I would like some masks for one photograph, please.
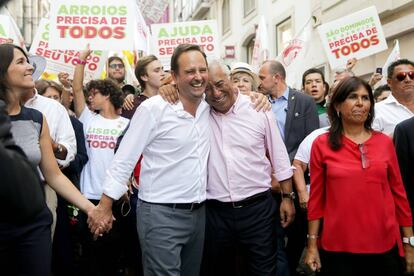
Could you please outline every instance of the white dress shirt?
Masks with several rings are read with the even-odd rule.
[[[206,199],[207,162],[210,149],[209,107],[203,99],[198,107],[195,118],[184,110],[181,102],[175,105],[168,104],[159,96],[155,96],[143,102],[139,107],[131,120],[129,128],[124,137],[110,167],[107,172],[104,184],[103,191],[106,195],[114,199],[118,199],[128,190],[127,183],[136,164],[141,154],[144,154],[141,162],[140,183],[138,197],[142,200],[154,203],[199,203]]]
[[[380,102],[375,104],[375,118],[373,122],[373,129],[384,133],[388,135],[393,136],[394,130],[396,125],[401,122],[414,116],[414,113],[410,111],[407,107],[399,103],[391,93],[388,98]]]
[[[67,150],[67,155],[65,160],[56,159],[59,165],[66,168],[69,164],[75,157],[77,151],[76,138],[68,113],[63,105],[56,101],[40,95],[35,90],[35,95],[26,102],[24,106],[35,109],[43,113],[46,119],[49,129],[51,138],[56,142],[64,146]]]

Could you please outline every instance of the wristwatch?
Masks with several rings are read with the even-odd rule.
[[[293,191],[289,193],[282,193],[281,196],[282,194],[282,199],[284,198],[288,198],[292,200],[294,200],[296,197],[295,193]]]
[[[414,247],[414,236],[410,236],[412,237],[403,237],[402,241],[403,241],[404,244],[408,244],[413,247]]]

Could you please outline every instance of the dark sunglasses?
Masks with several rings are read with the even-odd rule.
[[[124,65],[120,63],[118,64],[111,64],[110,63],[109,68],[113,69],[120,68],[118,69],[123,69],[124,67]]]
[[[410,80],[414,80],[414,71],[410,71],[408,72],[401,72],[396,75],[396,79],[401,82],[405,80],[407,75],[409,76]]]

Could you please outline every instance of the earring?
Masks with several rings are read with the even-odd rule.
[[[342,117],[340,115],[340,113],[337,109],[337,114],[338,118]]]

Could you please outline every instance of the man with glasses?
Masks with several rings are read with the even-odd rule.
[[[388,68],[388,78],[387,83],[391,89],[391,93],[387,99],[375,105],[375,118],[373,124],[374,129],[392,136],[396,125],[401,122],[414,116],[414,62],[407,59],[400,59],[390,64]]]

